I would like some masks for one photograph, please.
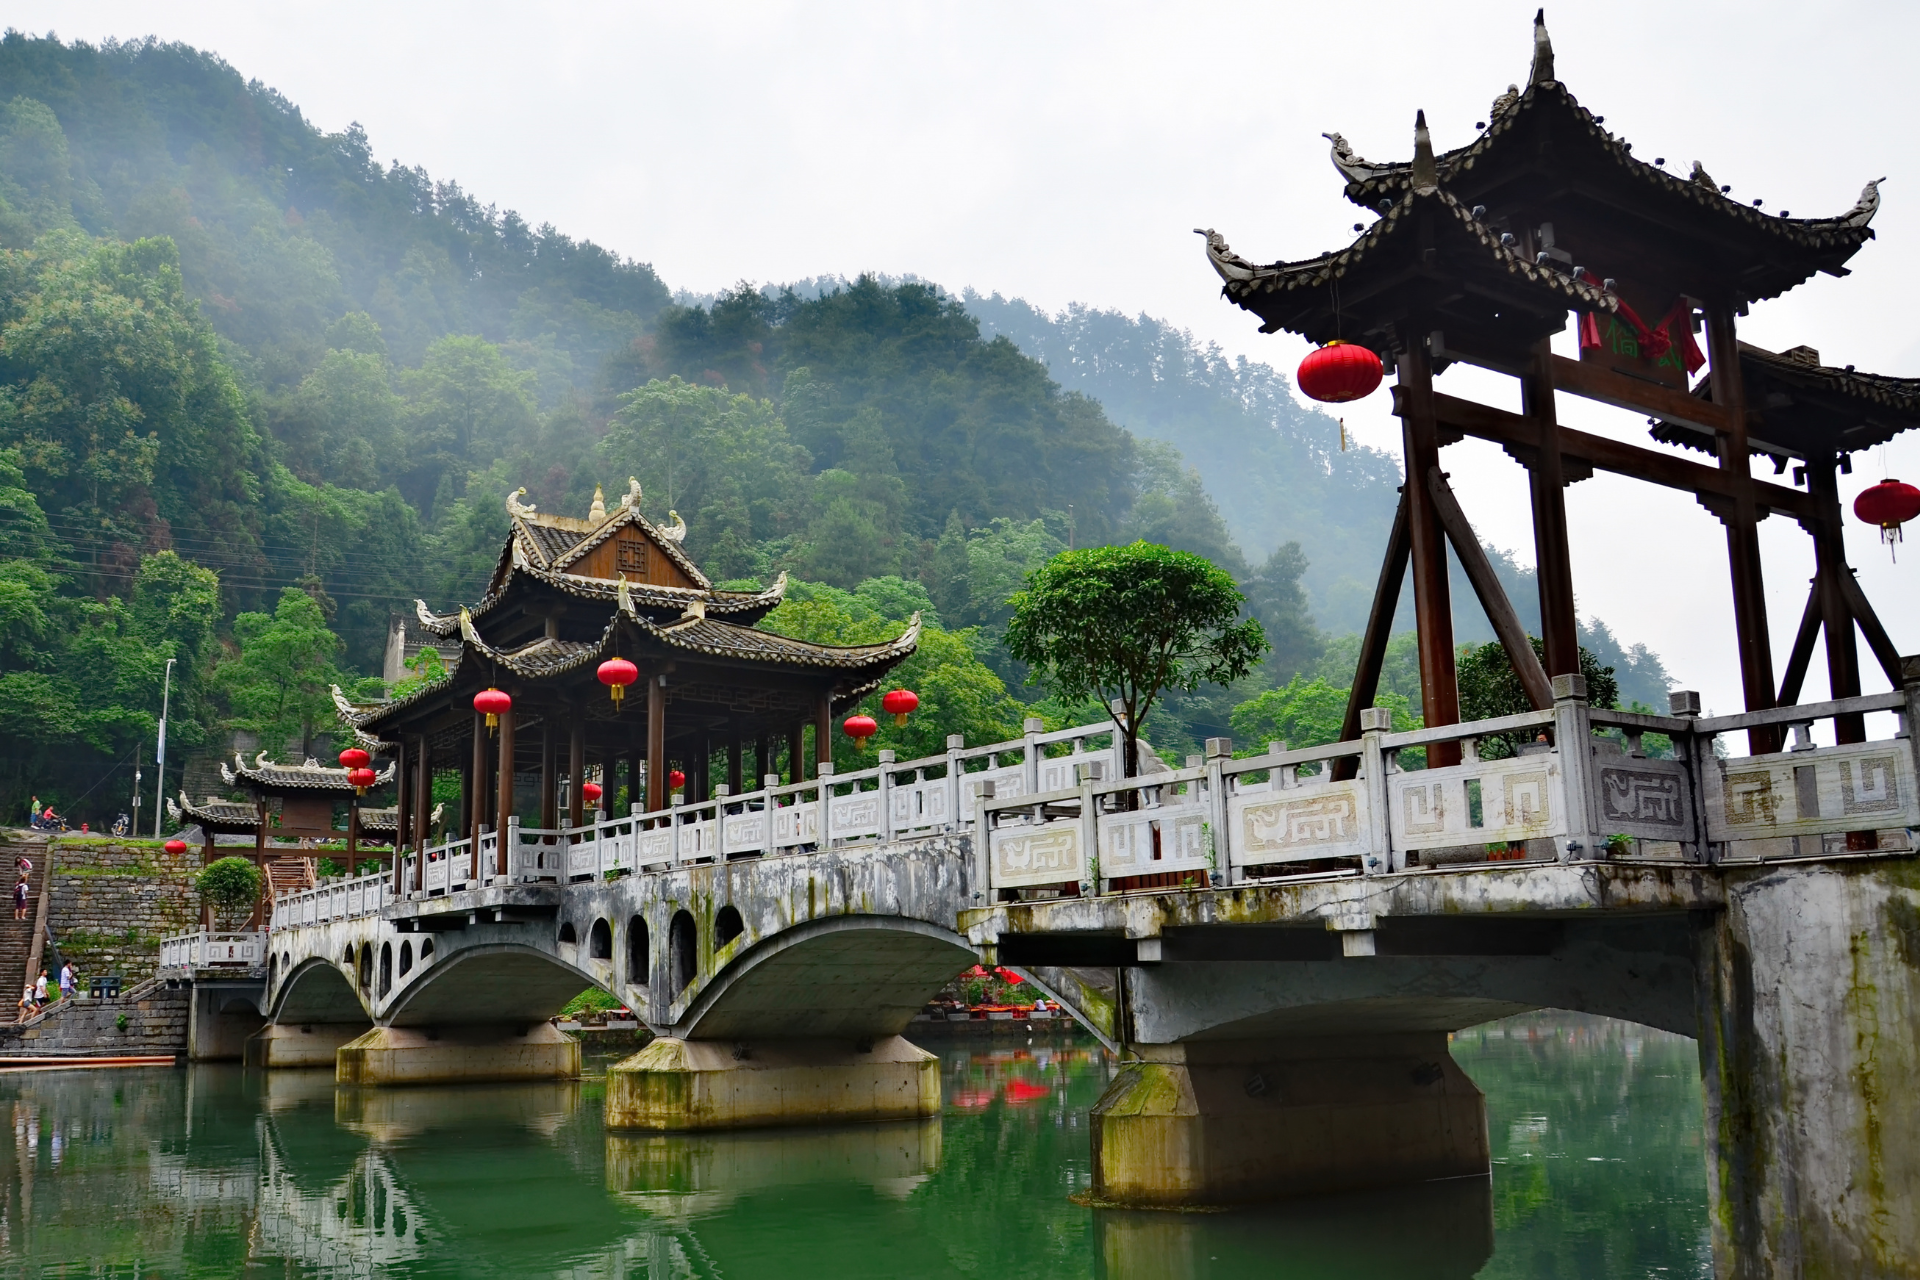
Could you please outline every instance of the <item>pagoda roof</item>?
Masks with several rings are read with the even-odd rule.
[[[736,592],[711,589],[693,590],[665,585],[627,582],[627,588],[636,608],[670,618],[683,615],[691,601],[702,601],[709,616],[717,616],[748,625],[758,622],[784,599],[789,579],[783,571],[771,586],[756,592]],[[483,619],[525,583],[542,585],[584,600],[612,603],[617,600],[620,582],[550,571],[516,560],[507,564],[481,600],[464,610],[473,620]],[[424,629],[437,636],[449,637],[459,633],[461,613],[436,614],[422,601],[416,600],[416,614]]]
[[[1535,19],[1533,64],[1525,89],[1513,84],[1495,100],[1484,128],[1472,143],[1440,154],[1422,153],[1423,128],[1419,129],[1413,159],[1382,164],[1360,158],[1340,133],[1329,133],[1333,164],[1346,182],[1346,198],[1371,212],[1392,212],[1410,191],[1432,182],[1481,214],[1496,234],[1512,234],[1515,250],[1534,262],[1568,271],[1584,264],[1597,277],[1619,277],[1631,299],[1662,310],[1678,295],[1741,302],[1778,296],[1819,272],[1845,276],[1845,264],[1873,234],[1870,224],[1881,203],[1877,181],[1867,183],[1854,207],[1834,216],[1794,220],[1733,198],[1697,161],[1687,176],[1633,157],[1631,143],[1604,129],[1604,118],[1584,109],[1554,72],[1554,55],[1542,12]]]
[[[1236,254],[1218,232],[1206,229],[1207,253],[1229,299],[1263,319],[1262,332],[1290,329],[1320,343],[1339,337],[1379,348],[1393,346],[1392,326],[1419,308],[1439,326],[1452,316],[1464,326],[1523,345],[1564,327],[1566,311],[1573,308],[1613,312],[1619,300],[1599,285],[1530,260],[1451,193],[1428,181],[1406,188],[1377,221],[1346,248],[1299,261],[1257,265]]]
[[[324,766],[309,756],[301,765],[285,765],[267,760],[264,752],[257,753],[253,764],[247,764],[241,753],[236,751],[232,768],[222,761],[221,768],[222,778],[228,785],[245,787],[259,793],[274,794],[323,792],[353,793],[355,789],[347,778],[347,768]],[[376,774],[374,786],[384,786],[392,781],[396,772],[396,762],[389,762],[385,769]]]
[[[198,823],[204,830],[229,834],[253,833],[257,830],[258,810],[255,803],[229,801],[211,796],[199,803],[192,802],[183,788],[177,802],[172,798],[166,799],[169,820],[177,824]]]
[[[1901,378],[1824,365],[1817,350],[1802,345],[1777,353],[1741,342],[1739,352],[1747,408],[1749,441],[1752,453],[1806,459],[1854,452],[1882,444],[1904,431],[1920,427],[1920,378]],[[1650,433],[1661,442],[1709,453],[1718,449],[1713,432],[1671,420],[1659,420]],[[1710,380],[1703,380],[1693,394],[1710,403],[1712,399]]]

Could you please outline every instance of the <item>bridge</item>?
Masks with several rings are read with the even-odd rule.
[[[1899,1084],[1920,1057],[1913,1019],[1920,918],[1913,844],[1920,811],[1912,721],[1920,700],[1920,661],[1901,692],[1709,718],[1683,693],[1668,717],[1589,708],[1578,677],[1558,677],[1550,710],[1397,734],[1373,711],[1359,740],[1236,757],[1222,740],[1181,768],[1119,777],[1112,723],[1024,738],[790,784],[554,829],[522,827],[434,845],[390,871],[280,896],[251,965],[249,1060],[267,1068],[331,1064],[343,1085],[568,1077],[578,1072],[578,1048],[547,1021],[571,995],[595,985],[630,1005],[658,1037],[609,1075],[609,1127],[647,1131],[915,1118],[939,1113],[934,1059],[901,1037],[915,1011],[959,970],[979,959],[1015,967],[1056,997],[1127,1064],[1094,1113],[1095,1199],[1118,1204],[1179,1206],[1487,1173],[1484,1101],[1447,1053],[1448,1032],[1531,1008],[1556,1007],[1621,1017],[1699,1037],[1714,1175],[1732,1200],[1795,1166],[1861,1211],[1907,1223],[1915,1105]],[[1758,728],[1792,738],[1789,750],[1729,759],[1714,749],[1721,735]],[[1891,723],[1877,739],[1819,745],[1814,728],[1846,716]],[[1437,744],[1453,744],[1462,764],[1406,768]],[[184,961],[168,973],[212,983],[219,965]]]

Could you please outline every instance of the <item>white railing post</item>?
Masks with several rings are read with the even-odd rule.
[[[891,749],[881,749],[878,753],[879,772],[878,779],[878,793],[880,809],[880,838],[883,843],[891,842],[894,838],[895,830],[892,808],[893,778],[893,766],[897,753]]]
[[[681,812],[684,801],[684,793],[675,792],[671,798],[671,805],[668,815],[669,827],[671,835],[671,865],[676,868],[680,867],[682,859],[681,840]]]
[[[1226,830],[1227,816],[1225,764],[1232,758],[1232,740],[1228,738],[1208,738],[1205,743],[1206,785],[1208,789],[1208,816],[1207,838],[1210,867],[1209,879],[1214,888],[1227,883],[1222,868],[1231,864],[1228,854]]]
[[[761,856],[774,856],[778,851],[776,827],[777,815],[777,800],[773,790],[782,784],[779,773],[768,773],[761,777],[764,815]]]
[[[1389,708],[1370,707],[1361,709],[1360,720],[1362,732],[1361,777],[1365,784],[1369,811],[1367,845],[1370,851],[1363,859],[1363,875],[1380,871],[1404,869],[1399,863],[1400,854],[1390,848],[1390,836],[1388,772],[1382,736],[1391,729],[1391,712]],[[1329,761],[1322,767],[1331,770],[1335,762]]]
[[[1028,717],[1023,721],[1024,743],[1024,777],[1026,794],[1031,795],[1039,792],[1041,747],[1037,736],[1044,731],[1044,721],[1035,717]]]
[[[1560,853],[1560,861],[1597,860],[1605,856],[1604,837],[1594,829],[1593,750],[1585,678],[1574,673],[1553,676],[1555,740],[1560,762],[1567,818],[1566,846]]]
[[[831,784],[837,767],[831,760],[818,763],[817,789],[818,813],[817,849],[824,851],[832,847],[831,814],[833,794]]]
[[[1079,876],[1080,892],[1083,897],[1099,896],[1101,890],[1102,869],[1099,864],[1098,818],[1091,774],[1088,770],[1078,781],[1082,854]]]
[[[966,824],[966,815],[962,812],[963,792],[962,787],[963,775],[961,754],[965,746],[964,734],[947,735],[946,743],[947,779],[949,830],[958,831]]]

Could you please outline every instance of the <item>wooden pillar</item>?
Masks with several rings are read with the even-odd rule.
[[[499,714],[499,750],[498,815],[495,874],[501,876],[508,875],[510,852],[506,837],[509,819],[516,813],[514,785],[515,761],[515,710],[510,708]]]
[[[556,761],[557,750],[551,714],[543,716],[541,746],[540,798],[541,804],[540,827],[551,830],[559,824],[559,814],[557,788],[558,783]]]
[[[416,893],[423,889],[425,854],[431,835],[431,820],[433,785],[432,754],[429,738],[424,733],[416,739],[416,803],[414,815],[414,845],[416,856],[412,888]]]
[[[1862,687],[1853,616],[1846,602],[1843,576],[1851,578],[1843,541],[1843,514],[1838,494],[1835,456],[1829,454],[1806,459],[1807,488],[1818,504],[1820,519],[1804,523],[1813,540],[1816,565],[1814,591],[1821,619],[1831,699],[1859,696]],[[1835,718],[1836,740],[1840,744],[1866,742],[1864,716],[1855,714]]]
[[[569,792],[567,819],[569,825],[575,827],[583,825],[585,818],[584,799],[582,792],[585,770],[585,725],[582,719],[574,717],[570,729],[568,768]]]
[[[817,701],[815,713],[815,743],[814,748],[815,776],[819,776],[818,764],[832,762],[831,697],[830,693],[822,693]]]
[[[741,739],[737,735],[729,738],[727,746],[727,783],[731,794],[738,796],[743,791],[743,752]]]
[[[642,803],[644,785],[642,761],[643,757],[638,751],[630,750],[625,755],[625,779],[627,790],[626,808],[621,811],[622,816],[631,810],[632,806]]]
[[[1576,606],[1571,578],[1570,545],[1564,497],[1566,484],[1557,423],[1549,341],[1542,339],[1534,348],[1528,371],[1521,384],[1523,411],[1537,426],[1540,449],[1529,471],[1536,550],[1536,572],[1545,670],[1549,676],[1580,673]]]
[[[646,802],[649,810],[659,810],[668,807],[670,803],[667,781],[667,765],[665,745],[665,716],[664,675],[655,674],[648,677],[647,694],[647,773]]]
[[[203,868],[216,859],[215,834],[209,824],[202,824],[203,840]],[[214,924],[211,905],[203,901],[201,912],[201,931],[208,932],[213,930]]]
[[[1425,477],[1439,465],[1438,431],[1433,402],[1432,377],[1425,328],[1404,334],[1404,348],[1399,357],[1397,375],[1402,398],[1405,495],[1408,503],[1410,562],[1414,586],[1424,722],[1428,728],[1459,723],[1459,713],[1445,535]],[[1428,765],[1435,768],[1460,763],[1461,753],[1458,743],[1437,743],[1428,748]]]
[[[488,736],[484,715],[476,711],[474,719],[471,770],[471,789],[473,804],[469,820],[470,854],[470,876],[476,878],[479,873],[479,838],[482,826],[488,821],[490,790],[488,782],[489,773]]]
[[[396,897],[404,897],[404,851],[412,825],[412,811],[416,801],[414,797],[414,780],[410,768],[406,739],[402,737],[395,750],[394,769],[396,792],[396,809],[392,848],[391,889]]]
[[[348,800],[348,807],[346,841],[346,851],[347,873],[350,879],[356,874],[358,859],[359,824],[359,795],[351,795]]]
[[[789,726],[787,737],[788,763],[788,783],[797,784],[805,780],[804,755],[804,723],[796,721]]]
[[[1721,300],[1707,307],[1707,324],[1712,400],[1727,413],[1728,430],[1718,435],[1720,469],[1730,480],[1731,500],[1719,504],[1716,513],[1726,526],[1739,662],[1746,710],[1755,711],[1774,706],[1775,674],[1772,661],[1757,524],[1758,514],[1752,487],[1743,380],[1739,366],[1733,306]],[[1777,729],[1770,726],[1748,730],[1749,750],[1757,754],[1778,751],[1781,739]]]

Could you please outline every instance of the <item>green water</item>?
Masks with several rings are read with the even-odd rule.
[[[603,1131],[600,1082],[337,1093],[326,1073],[248,1073],[229,1067],[0,1074],[0,1113],[11,1123],[0,1217],[0,1277],[50,1277],[700,1277],[856,1280],[862,1277],[1313,1277],[1708,1277],[1697,1061],[1692,1042],[1621,1023],[1539,1014],[1462,1034],[1454,1055],[1487,1093],[1495,1164],[1492,1178],[1303,1203],[1278,1211],[1183,1215],[1090,1211],[1068,1199],[1088,1181],[1086,1116],[1112,1069],[1091,1041],[1047,1039],[996,1048],[942,1045],[946,1114],[925,1124],[682,1138],[627,1137]]]

